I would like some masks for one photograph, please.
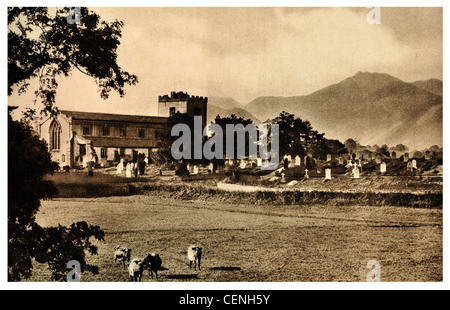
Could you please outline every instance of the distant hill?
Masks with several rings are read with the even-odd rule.
[[[436,79],[428,79],[430,80],[426,80],[416,81],[412,83],[410,83],[419,88],[435,94],[438,95],[442,96],[443,94],[443,81]]]
[[[218,114],[222,117],[226,117],[230,116],[234,113],[237,117],[241,117],[245,119],[250,119],[257,125],[261,123],[259,119],[243,108],[242,104],[232,98],[214,97],[208,97],[207,119],[207,123],[212,122]]]
[[[384,144],[393,145],[402,143],[417,149],[422,149],[434,144],[442,146],[442,81],[434,79],[408,83],[387,74],[381,73],[358,72],[358,73],[336,84],[331,85],[306,96],[280,97],[259,97],[244,106],[245,110],[263,121],[275,117],[283,110],[310,121],[314,129],[325,133],[327,138],[333,138],[343,141],[348,138],[356,138],[363,144]]]

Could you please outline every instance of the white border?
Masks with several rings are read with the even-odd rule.
[[[447,278],[449,274],[447,261],[448,255],[447,237],[448,233],[448,213],[444,210],[443,242],[444,246],[443,282],[435,283],[388,282],[372,283],[355,282],[345,283],[330,283],[314,282],[310,283],[296,282],[174,282],[111,283],[101,282],[62,283],[44,282],[27,282],[13,283],[7,282],[7,220],[7,170],[3,169],[2,181],[3,213],[1,224],[2,255],[0,257],[0,288],[9,290],[28,289],[75,290],[96,290],[100,289],[117,290],[225,290],[231,291],[236,290],[293,290],[340,289],[363,290],[371,289],[408,290],[422,289],[429,290],[449,289]],[[145,2],[147,1],[95,1],[40,1],[38,6],[60,7],[64,6],[119,7],[320,7],[375,7],[443,7],[444,39],[444,58],[443,62],[444,68],[443,80],[444,84],[444,100],[448,97],[448,62],[445,56],[449,55],[448,41],[447,37],[449,16],[447,1],[438,1],[434,0],[424,1],[355,1],[312,1],[307,3],[299,1],[238,1],[234,0],[224,1],[186,1],[172,0]],[[36,1],[7,1],[0,14],[3,27],[2,40],[7,39],[7,6],[36,6]],[[7,57],[7,43],[3,42],[1,52],[2,84],[6,91],[7,71],[6,61]],[[7,150],[7,122],[2,120],[1,139],[2,144]],[[446,209],[448,199],[446,193],[448,170],[444,164],[444,209]],[[447,162],[447,139],[448,125],[444,122],[444,161]],[[7,151],[2,151],[0,157],[0,162],[7,165]],[[3,107],[6,111],[8,95],[4,94],[5,101]],[[444,120],[447,113],[446,103],[444,102]],[[3,115],[5,121],[7,114]]]

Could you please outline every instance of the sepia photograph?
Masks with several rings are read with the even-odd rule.
[[[134,7],[125,5],[118,7],[53,7],[7,6],[7,14],[7,221],[7,282],[36,283],[61,282],[82,282],[225,283],[286,283],[387,282],[442,283],[444,278],[443,227],[443,49],[443,7],[299,7],[266,6],[236,7],[214,6]],[[221,304],[269,304],[269,295],[224,296]],[[178,302],[211,305],[215,300],[191,300],[188,294]]]

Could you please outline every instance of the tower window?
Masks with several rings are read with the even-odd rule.
[[[90,127],[88,126],[83,126],[83,135],[90,135]]]

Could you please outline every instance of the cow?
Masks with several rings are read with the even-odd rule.
[[[116,246],[114,249],[114,262],[116,263],[117,261],[122,262],[124,268],[126,262],[129,263],[130,261],[131,249],[124,247],[120,246]]]
[[[154,253],[150,253],[148,254],[147,254],[143,261],[144,268],[147,268],[149,272],[149,277],[150,275],[153,280],[153,271],[155,274],[157,280],[158,277],[157,271],[160,269],[162,264],[162,260],[158,254]]]
[[[189,260],[189,264],[190,268],[194,268],[195,271],[196,269],[197,265],[199,270],[201,269],[201,262],[202,252],[202,248],[195,245],[190,245],[188,248],[187,255]]]

